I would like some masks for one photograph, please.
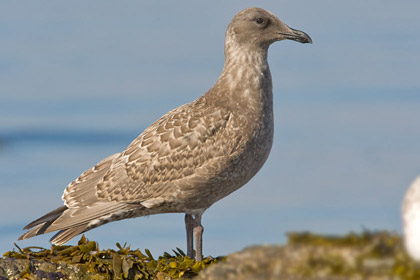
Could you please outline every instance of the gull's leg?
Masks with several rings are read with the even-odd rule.
[[[194,231],[194,236],[196,247],[196,255],[195,257],[196,261],[202,261],[203,256],[202,255],[202,236],[204,229],[202,225],[201,224],[201,219],[202,213],[195,215]]]
[[[193,243],[193,231],[195,222],[192,215],[190,214],[186,214],[185,217],[185,222],[187,241],[187,256],[191,258],[194,258]]]

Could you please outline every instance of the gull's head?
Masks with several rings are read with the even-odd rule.
[[[228,27],[226,34],[226,44],[230,45],[254,47],[267,49],[269,45],[276,41],[285,40],[293,40],[302,43],[312,43],[311,37],[304,32],[289,27],[281,21],[273,14],[261,8],[252,7],[241,11],[234,16]]]

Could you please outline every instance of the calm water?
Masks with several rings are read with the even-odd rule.
[[[0,152],[0,250],[4,251],[12,248],[24,225],[62,204],[60,198],[65,187],[82,172],[110,154],[121,151],[147,126],[169,110],[196,98],[213,84],[222,69],[224,31],[232,16],[241,9],[255,4],[272,11],[292,27],[308,32],[314,41],[314,45],[302,45],[295,42],[279,42],[270,47],[269,60],[273,81],[275,101],[275,140],[269,159],[261,171],[243,188],[214,205],[204,213],[204,253],[214,255],[226,254],[253,244],[284,242],[286,231],[307,230],[328,233],[340,233],[365,229],[400,230],[400,204],[406,188],[420,172],[420,64],[418,31],[420,27],[418,0],[404,2],[373,0],[303,2],[264,0],[253,3],[242,1],[205,2],[193,1],[160,3],[127,0],[124,5],[94,0],[65,2],[34,2],[4,1],[0,3]],[[101,247],[114,247],[115,242],[128,242],[133,247],[150,248],[155,255],[176,247],[185,248],[183,214],[173,214],[140,218],[108,224],[87,233],[87,237],[98,241]],[[19,242],[19,246],[48,246],[49,235]]]
[[[341,102],[328,100],[315,103],[308,98],[276,98],[276,129],[275,142],[269,160],[259,174],[245,187],[217,203],[205,213],[203,220],[205,228],[205,253],[215,255],[226,254],[252,244],[285,242],[285,232],[293,230],[310,230],[328,233],[341,233],[362,228],[400,230],[399,206],[400,200],[407,185],[415,175],[420,164],[417,154],[419,133],[416,129],[420,116],[417,107],[407,102],[397,103],[393,100],[384,101],[380,104],[365,101]],[[100,107],[95,111],[99,117],[95,118],[93,112],[84,112],[83,107],[73,109],[80,112],[79,118],[92,119],[83,123],[79,129],[61,112],[54,110],[42,112],[48,121],[43,129],[40,120],[36,129],[30,128],[23,122],[17,126],[5,126],[1,133],[0,166],[1,189],[0,206],[1,223],[0,232],[0,249],[7,250],[12,248],[24,225],[47,212],[62,205],[60,198],[65,186],[86,169],[110,154],[121,151],[151,120],[160,117],[156,111],[145,121],[138,121],[137,125],[126,119],[139,111],[139,116],[144,110],[128,106],[128,110],[121,110],[119,118],[108,118]],[[183,214],[167,214],[112,223],[86,233],[88,238],[99,241],[100,247],[114,247],[115,242],[127,242],[135,247],[150,248],[156,255],[176,247],[185,248]],[[49,235],[19,242],[19,246],[39,245],[48,246]],[[14,120],[20,114],[26,114],[38,119],[40,110],[33,110],[15,111]],[[107,125],[107,119],[112,123],[121,122],[121,126]],[[63,122],[63,128],[53,123]],[[66,107],[65,103],[58,106]]]

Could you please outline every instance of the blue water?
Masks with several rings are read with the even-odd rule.
[[[205,228],[204,247],[206,254],[217,255],[225,254],[253,244],[285,242],[285,232],[296,230],[309,230],[327,233],[340,233],[370,229],[400,230],[399,207],[405,189],[418,172],[420,134],[417,128],[420,116],[416,99],[390,100],[386,98],[378,102],[361,102],[356,99],[351,102],[330,99],[308,102],[311,97],[297,99],[292,95],[276,96],[276,129],[274,145],[269,159],[259,174],[246,186],[213,206],[204,214],[203,221]],[[107,117],[100,107],[94,110],[104,123],[88,129],[89,122],[82,123],[80,128],[76,127],[71,120],[64,118],[66,114],[55,110],[43,112],[48,120],[64,121],[63,128],[50,123],[42,128],[42,121],[33,128],[25,128],[25,121],[14,127],[6,125],[0,134],[0,188],[2,194],[0,198],[0,248],[7,250],[12,248],[24,225],[51,210],[62,205],[60,198],[66,185],[73,180],[82,172],[110,154],[123,150],[146,126],[146,121],[150,122],[159,117],[159,111],[135,126],[126,116],[135,115],[136,106],[121,111],[118,119],[113,114],[111,125],[106,122]],[[185,248],[183,214],[167,214],[112,223],[86,233],[88,238],[99,241],[101,247],[115,247],[115,242],[127,242],[133,246],[141,248],[150,248],[155,255],[176,247]],[[39,245],[48,246],[49,235],[18,242],[19,246]],[[73,106],[72,109],[87,119],[95,114]],[[26,112],[14,112],[15,119]],[[97,118],[93,118],[92,123],[98,122]],[[118,122],[123,125],[119,126],[112,125]],[[75,243],[77,238],[69,243]]]
[[[275,118],[275,139],[269,159],[261,171],[243,188],[217,203],[204,214],[204,253],[214,255],[226,254],[253,244],[285,242],[285,232],[296,230],[308,230],[327,233],[340,233],[364,229],[384,229],[401,231],[400,210],[402,197],[409,184],[420,172],[420,64],[418,31],[420,26],[418,1],[397,2],[376,0],[294,2],[263,0],[253,4],[244,1],[202,2],[194,1],[159,3],[140,1],[127,1],[122,5],[93,0],[88,3],[81,1],[44,3],[9,1],[0,3],[0,184],[0,251],[11,249],[27,223],[62,204],[60,198],[66,185],[106,156],[122,150],[145,128],[169,110],[193,100],[210,88],[222,69],[224,31],[231,17],[239,10],[254,4],[269,9],[292,27],[304,30],[313,38],[313,45],[279,42],[270,47],[268,60],[273,78]],[[133,247],[150,248],[155,255],[176,247],[185,248],[183,214],[167,214],[112,223],[88,232],[87,237],[98,241],[101,247],[115,247],[115,242],[128,242]],[[21,247],[32,245],[49,246],[49,235],[18,242]]]

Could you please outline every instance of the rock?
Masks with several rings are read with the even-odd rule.
[[[253,246],[227,256],[214,259],[209,257],[198,263],[187,257],[181,250],[175,251],[176,256],[172,256],[167,253],[155,260],[146,248],[144,255],[139,249],[133,250],[117,243],[118,251],[108,249],[99,251],[95,242],[82,238],[77,246],[52,246],[51,250],[43,249],[36,252],[29,247],[5,253],[6,258],[0,259],[0,280],[7,279],[105,279],[190,279],[196,275],[195,280],[251,280],[256,279],[273,280],[395,280],[399,279],[414,280],[420,279],[420,265],[411,260],[405,252],[399,234],[383,232],[364,232],[360,234],[351,233],[343,236],[325,236],[308,233],[290,233],[287,245],[275,245]]]
[[[103,277],[98,274],[89,272],[85,269],[83,265],[72,264],[64,263],[66,262],[54,263],[45,261],[41,261],[33,259],[29,260],[25,259],[17,259],[9,258],[0,260],[0,279],[34,279],[32,280],[41,279],[49,280],[72,279],[108,279]]]
[[[420,279],[420,266],[409,259],[402,248],[399,235],[382,232],[372,233],[366,232],[359,235],[354,234],[338,237],[321,236],[308,233],[289,234],[289,241],[287,245],[281,246],[270,245],[250,247],[226,257],[226,261],[215,264],[202,271],[194,280],[248,280],[252,279],[281,280],[362,280]]]

